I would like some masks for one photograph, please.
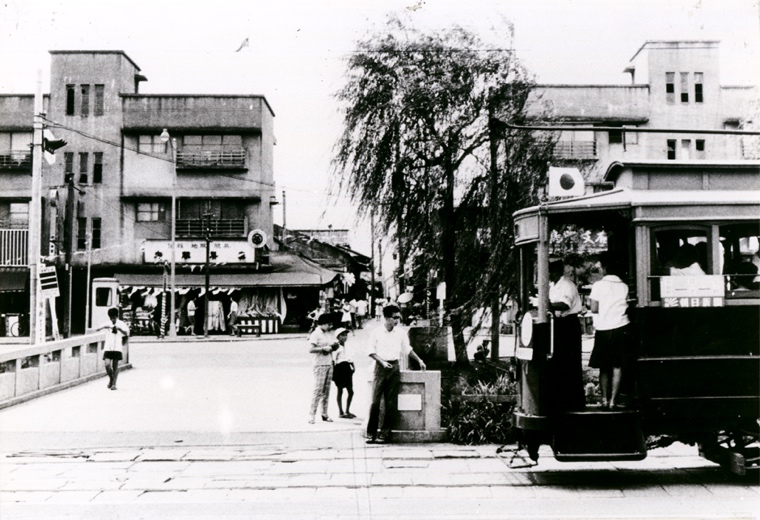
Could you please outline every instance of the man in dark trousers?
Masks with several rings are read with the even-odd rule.
[[[391,430],[396,420],[400,382],[400,373],[399,362],[402,356],[412,356],[418,363],[421,370],[425,371],[426,365],[411,348],[407,332],[398,326],[401,319],[401,310],[393,304],[383,307],[384,326],[375,329],[371,337],[369,347],[369,356],[376,360],[372,392],[372,401],[367,428],[367,443],[372,444],[389,442]],[[382,398],[385,403],[385,413],[382,427],[378,436],[378,425]]]

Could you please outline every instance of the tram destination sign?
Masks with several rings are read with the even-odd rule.
[[[699,275],[697,276],[665,276],[660,279],[660,285],[661,299],[663,307],[719,307],[724,305],[725,290],[723,277],[719,275]]]

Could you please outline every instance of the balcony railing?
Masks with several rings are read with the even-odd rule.
[[[245,168],[245,150],[242,149],[238,150],[212,151],[177,151],[177,168],[194,169],[238,169]]]
[[[0,170],[30,170],[32,165],[32,157],[31,153],[24,151],[2,151],[0,154]]]
[[[0,229],[0,266],[24,266],[28,265],[28,229]]]
[[[595,141],[560,141],[555,144],[554,151],[554,157],[560,159],[597,159],[597,147]]]
[[[754,136],[749,137],[742,137],[741,141],[742,155],[743,160],[756,160],[760,159],[760,137]]]
[[[219,219],[211,220],[210,225],[210,231],[212,236],[219,237],[234,237],[245,236],[246,232],[246,219],[240,218],[238,219]],[[179,237],[201,237],[205,236],[206,225],[201,219],[177,219],[176,224],[176,235]]]

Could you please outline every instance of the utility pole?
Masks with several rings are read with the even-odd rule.
[[[494,245],[500,232],[500,227],[498,206],[499,202],[498,187],[498,163],[497,159],[498,147],[497,123],[493,113],[493,107],[489,107],[489,139],[490,161],[490,195],[489,200],[491,240]],[[491,298],[491,361],[499,361],[500,319],[500,309],[501,287],[498,277],[494,276]]]
[[[371,278],[370,303],[370,316],[375,316],[375,245],[375,210],[373,206],[370,217],[371,219]]]
[[[90,286],[91,282],[92,248],[92,237],[91,233],[87,233],[87,265],[86,288],[86,298],[85,321],[85,335],[91,327],[90,313],[91,295],[91,290]]]
[[[71,316],[73,281],[73,267],[72,262],[74,242],[74,224],[76,189],[74,183],[74,172],[66,174],[65,181],[67,192],[65,214],[64,240],[65,256],[65,270],[67,282],[66,287],[66,302],[64,310],[64,337],[71,337]]]
[[[204,217],[206,225],[205,235],[206,247],[205,276],[204,312],[204,338],[208,338],[208,324],[209,304],[210,272],[210,245],[211,241],[210,234],[211,233],[210,224],[211,213],[205,213]]]
[[[41,234],[41,190],[43,150],[43,118],[42,71],[38,68],[37,75],[37,87],[34,102],[33,129],[32,191],[29,209],[29,236],[27,254],[27,258],[30,274],[29,299],[29,338],[30,344],[37,344],[45,335],[45,321],[44,316],[40,319],[39,273]]]
[[[286,213],[286,191],[282,189],[282,213],[283,225],[282,223],[283,230],[287,230]]]

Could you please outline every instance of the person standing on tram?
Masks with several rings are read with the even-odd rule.
[[[551,282],[549,290],[550,310],[553,314],[554,340],[552,362],[552,369],[554,385],[553,392],[557,411],[581,410],[585,404],[585,397],[583,389],[582,346],[582,331],[578,315],[582,309],[582,304],[576,285],[564,276],[565,265],[561,259],[549,263],[549,277]]]
[[[589,297],[591,311],[594,315],[595,336],[593,349],[589,362],[589,366],[600,370],[599,376],[602,399],[601,408],[606,409],[615,409],[623,406],[618,401],[621,385],[623,370],[630,353],[630,330],[627,300],[629,288],[619,277],[616,266],[612,265],[609,256],[603,252],[599,257],[599,263],[603,277],[592,285]]]

